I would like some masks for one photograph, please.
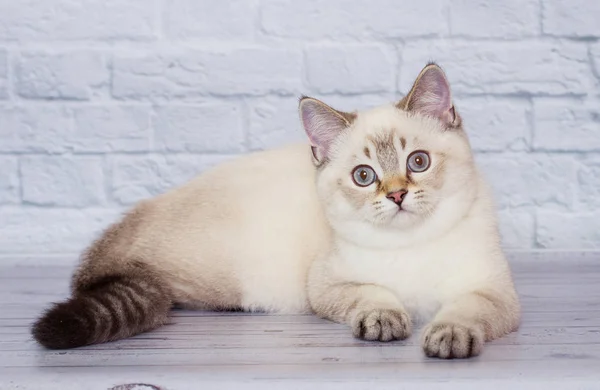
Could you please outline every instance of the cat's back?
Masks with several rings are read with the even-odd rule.
[[[225,222],[232,219],[258,217],[272,211],[284,211],[278,208],[289,209],[294,205],[315,200],[315,168],[311,161],[309,145],[303,144],[292,144],[280,148],[256,152],[230,159],[209,169],[182,186],[157,197],[151,201],[158,208],[166,210],[173,216],[194,218],[197,212],[202,211],[205,218],[211,219],[213,223]]]

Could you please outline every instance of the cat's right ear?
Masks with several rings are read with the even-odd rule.
[[[341,112],[316,99],[304,96],[300,99],[299,106],[300,119],[304,129],[310,141],[314,158],[318,163],[322,163],[328,159],[334,140],[346,129],[351,126],[352,122],[355,118],[357,114]]]
[[[331,147],[335,139],[346,129],[350,126],[356,117],[356,114],[339,111],[329,106],[321,101],[304,95],[300,100],[299,108],[300,114],[300,120],[312,147],[313,156],[317,163],[322,163],[328,159],[331,151]]]

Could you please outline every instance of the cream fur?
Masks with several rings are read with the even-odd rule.
[[[304,143],[270,151],[255,153],[218,166],[178,189],[144,202],[138,206],[145,218],[139,227],[130,250],[161,272],[174,289],[177,303],[193,307],[242,308],[246,310],[293,313],[309,311],[306,289],[306,276],[311,262],[317,254],[325,250],[330,242],[330,230],[322,212],[315,188],[315,171],[311,161],[310,147]]]
[[[329,221],[335,232],[329,254],[318,258],[312,265],[308,287],[312,307],[318,314],[339,322],[347,322],[360,336],[359,326],[365,327],[363,338],[385,341],[398,337],[389,336],[395,328],[390,320],[378,320],[382,310],[403,314],[414,320],[433,321],[438,332],[446,332],[448,327],[457,326],[458,337],[467,340],[461,348],[440,351],[438,341],[433,352],[423,342],[426,352],[434,357],[466,357],[480,353],[484,339],[490,340],[504,335],[518,327],[520,308],[507,263],[501,251],[492,195],[476,169],[464,132],[456,130],[444,130],[439,121],[402,111],[391,105],[359,114],[349,131],[335,145],[331,162],[317,177],[317,188]],[[437,163],[445,165],[442,173],[427,185],[427,173],[414,174],[416,183],[411,185],[402,206],[411,212],[397,214],[397,206],[381,194],[372,199],[373,188],[361,188],[354,186],[348,174],[352,166],[368,164],[385,180],[386,174],[371,151],[370,158],[360,152],[368,144],[365,138],[390,131],[394,140],[402,137],[407,140],[405,150],[396,145],[400,161],[405,162],[411,151],[422,149],[429,151],[432,162],[429,172],[434,171]],[[364,204],[358,208],[343,195],[349,188],[365,194]],[[430,199],[424,209],[417,206],[415,191],[426,188]],[[363,318],[374,312],[376,317],[370,324],[358,324],[356,318]],[[384,213],[375,215],[373,206],[377,200],[385,203]],[[396,175],[406,175],[406,168],[401,164]],[[411,329],[411,323],[401,325]]]
[[[507,263],[501,251],[492,196],[476,168],[466,135],[461,128],[446,129],[441,121],[391,104],[367,111],[343,115],[349,127],[336,136],[334,143],[319,149],[324,161],[314,162],[310,144],[298,144],[241,157],[207,171],[184,186],[139,204],[114,230],[116,238],[105,242],[111,246],[110,256],[86,259],[75,279],[116,272],[129,261],[142,261],[162,274],[177,303],[190,307],[213,308],[238,308],[283,313],[314,312],[326,318],[349,324],[356,337],[385,341],[409,337],[415,320],[430,322],[423,335],[423,348],[430,357],[465,357],[479,354],[484,341],[502,336],[519,326],[520,308]],[[358,187],[352,181],[351,170],[359,164],[371,165],[381,180],[380,186]],[[407,156],[415,150],[428,150],[432,165],[426,172],[409,174],[406,167]],[[397,205],[386,198],[386,190],[408,189],[400,213]],[[335,109],[319,110],[322,115],[337,115]],[[330,123],[317,117],[313,123]]]

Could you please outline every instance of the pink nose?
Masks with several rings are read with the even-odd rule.
[[[400,190],[394,192],[388,193],[386,197],[393,202],[399,205],[402,203],[404,197],[408,191],[406,190]]]

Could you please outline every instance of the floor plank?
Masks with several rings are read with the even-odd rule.
[[[29,336],[30,324],[50,302],[61,300],[68,295],[70,267],[18,266],[0,268],[0,389],[110,389],[114,386],[133,383],[145,383],[163,389],[249,389],[280,388],[309,389],[428,389],[433,388],[490,389],[600,389],[600,255],[592,253],[519,253],[510,256],[517,286],[523,305],[523,321],[519,331],[487,345],[481,357],[465,361],[443,361],[424,358],[419,345],[419,328],[410,340],[381,344],[353,339],[347,327],[308,315],[276,315],[233,313],[218,313],[178,310],[173,311],[170,324],[154,331],[125,340],[66,351],[50,351],[40,348]],[[153,388],[137,386],[137,390]]]

